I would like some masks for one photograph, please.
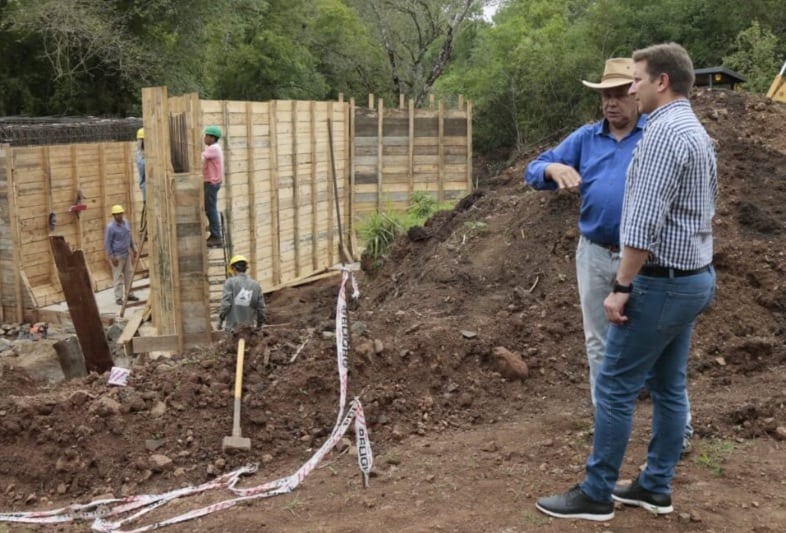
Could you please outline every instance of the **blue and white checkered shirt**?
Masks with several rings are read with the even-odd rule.
[[[641,140],[635,150],[627,172],[620,233],[622,245],[650,251],[649,264],[684,270],[696,269],[711,263],[713,251],[712,224],[718,192],[716,155],[711,139],[693,112],[688,99],[678,99],[657,109],[650,115]]]

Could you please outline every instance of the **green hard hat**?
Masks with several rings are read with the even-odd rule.
[[[221,128],[215,125],[210,125],[205,128],[204,133],[205,135],[209,135],[213,136],[218,139],[220,139],[222,135]]]

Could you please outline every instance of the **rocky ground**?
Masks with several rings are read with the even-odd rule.
[[[674,488],[675,514],[656,518],[640,510],[619,509],[611,524],[553,522],[533,509],[537,496],[565,489],[579,480],[590,444],[591,413],[574,265],[577,201],[574,195],[532,191],[520,179],[530,154],[495,176],[480,176],[483,186],[450,211],[435,215],[415,241],[401,236],[390,259],[374,273],[358,273],[361,298],[350,310],[352,349],[349,361],[349,397],[361,397],[376,459],[369,489],[363,489],[352,449],[342,442],[294,493],[249,503],[168,529],[178,531],[782,531],[786,521],[786,353],[784,325],[786,250],[786,106],[719,90],[698,92],[693,101],[698,114],[718,144],[721,196],[715,221],[718,299],[697,325],[690,363],[690,391],[696,430],[693,452],[680,465]],[[49,385],[18,366],[21,357],[3,357],[0,396],[0,512],[42,510],[103,497],[138,495],[203,483],[247,463],[259,463],[259,472],[243,484],[251,487],[293,472],[329,437],[339,408],[334,330],[338,277],[269,295],[269,323],[262,333],[249,334],[243,403],[243,433],[253,444],[248,453],[222,453],[221,440],[230,433],[235,339],[164,359],[135,361],[127,387],[108,387],[106,374]],[[622,476],[633,477],[647,450],[649,403],[642,400]],[[181,500],[155,513],[157,520],[232,496],[221,491]],[[43,530],[84,531],[90,522],[39,527]],[[38,530],[33,526],[10,526],[10,531]]]

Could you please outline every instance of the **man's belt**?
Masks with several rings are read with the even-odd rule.
[[[688,270],[683,270],[657,265],[644,265],[639,272],[640,275],[651,277],[662,277],[667,278],[691,276],[709,271],[712,265],[709,264],[699,268]]]

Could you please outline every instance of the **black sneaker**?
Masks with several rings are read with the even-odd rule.
[[[638,506],[654,514],[667,514],[672,512],[673,508],[670,494],[659,494],[648,491],[638,484],[638,475],[630,485],[616,485],[612,496],[613,500],[620,502],[627,505]]]
[[[581,489],[580,485],[577,485],[564,494],[541,498],[536,502],[536,508],[547,515],[558,518],[568,518],[581,519],[595,521],[606,521],[611,520],[614,516],[614,506],[613,502],[603,503],[592,500],[585,495]]]
[[[207,240],[206,242],[207,246],[211,248],[222,247],[223,243],[221,238],[213,236],[210,236]]]
[[[128,295],[127,300],[130,301],[139,301],[139,298],[136,296],[132,294],[130,295]]]

